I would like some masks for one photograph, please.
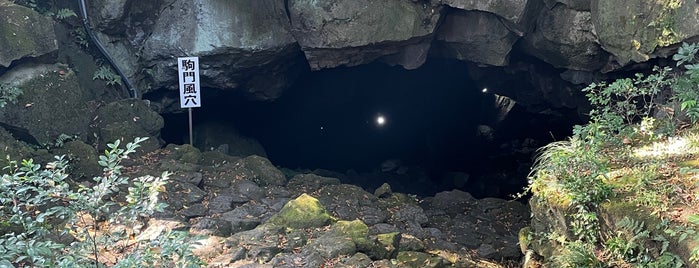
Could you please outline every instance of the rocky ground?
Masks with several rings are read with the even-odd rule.
[[[130,176],[158,175],[165,171],[173,172],[171,180],[162,196],[169,208],[149,221],[149,228],[169,227],[188,230],[193,234],[203,235],[196,245],[195,254],[206,260],[210,267],[517,267],[522,255],[518,241],[518,231],[529,224],[529,208],[520,202],[491,198],[475,199],[468,193],[456,190],[442,192],[430,197],[420,197],[391,191],[390,185],[385,184],[377,189],[363,189],[357,186],[343,183],[339,179],[308,173],[283,172],[265,158],[257,156],[241,158],[228,156],[215,151],[201,152],[189,145],[179,146],[170,145],[165,148],[131,160],[127,164]]]

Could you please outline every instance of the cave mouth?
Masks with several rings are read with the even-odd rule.
[[[486,89],[488,85],[470,78],[467,64],[459,61],[432,59],[416,70],[376,63],[354,67],[341,67],[307,73],[300,78],[278,99],[272,102],[250,101],[230,91],[203,89],[203,107],[194,110],[194,136],[226,133],[220,126],[232,126],[238,134],[252,138],[260,142],[272,164],[292,170],[312,172],[322,175],[337,177],[344,183],[355,184],[372,191],[387,181],[395,191],[425,196],[446,190],[459,189],[469,192],[476,197],[508,197],[521,191],[532,163],[534,151],[548,142],[568,136],[574,122],[553,118],[548,114],[531,113],[519,105],[508,106],[505,112],[495,89]],[[166,124],[161,136],[169,143],[182,144],[187,136],[186,114],[164,114]],[[200,145],[200,150],[213,150],[216,146]],[[525,87],[523,83],[516,81],[510,86]]]

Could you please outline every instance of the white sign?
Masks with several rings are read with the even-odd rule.
[[[200,85],[199,80],[199,70],[198,57],[179,57],[178,62],[179,82],[180,100],[181,108],[188,108],[201,107]]]

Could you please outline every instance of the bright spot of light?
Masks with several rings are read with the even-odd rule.
[[[376,121],[377,125],[382,126],[386,123],[386,119],[383,115],[379,115],[376,117]]]
[[[485,88],[482,89],[482,93],[487,93],[488,92],[488,88],[483,87]]]

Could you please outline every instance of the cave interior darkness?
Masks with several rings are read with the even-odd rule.
[[[470,78],[466,63],[453,60],[431,59],[420,68],[413,70],[377,63],[353,67],[344,67],[308,72],[295,81],[278,100],[270,102],[248,100],[231,90],[202,89],[202,107],[193,110],[194,134],[209,123],[231,125],[243,135],[256,139],[264,148],[270,161],[276,166],[296,170],[314,171],[318,174],[337,177],[344,183],[359,185],[371,192],[384,182],[388,182],[394,191],[426,196],[442,191],[456,189],[467,191],[476,197],[508,197],[523,190],[535,149],[555,139],[564,139],[577,122],[529,112],[517,104],[503,121],[495,120],[499,111],[495,104],[494,88],[484,91],[489,85]],[[161,134],[166,143],[182,144],[187,142],[187,112],[164,114],[166,125]],[[491,137],[477,130],[483,125],[490,126],[494,131]],[[528,87],[526,82],[513,79],[512,87]],[[378,116],[385,118],[384,125],[377,122]]]

